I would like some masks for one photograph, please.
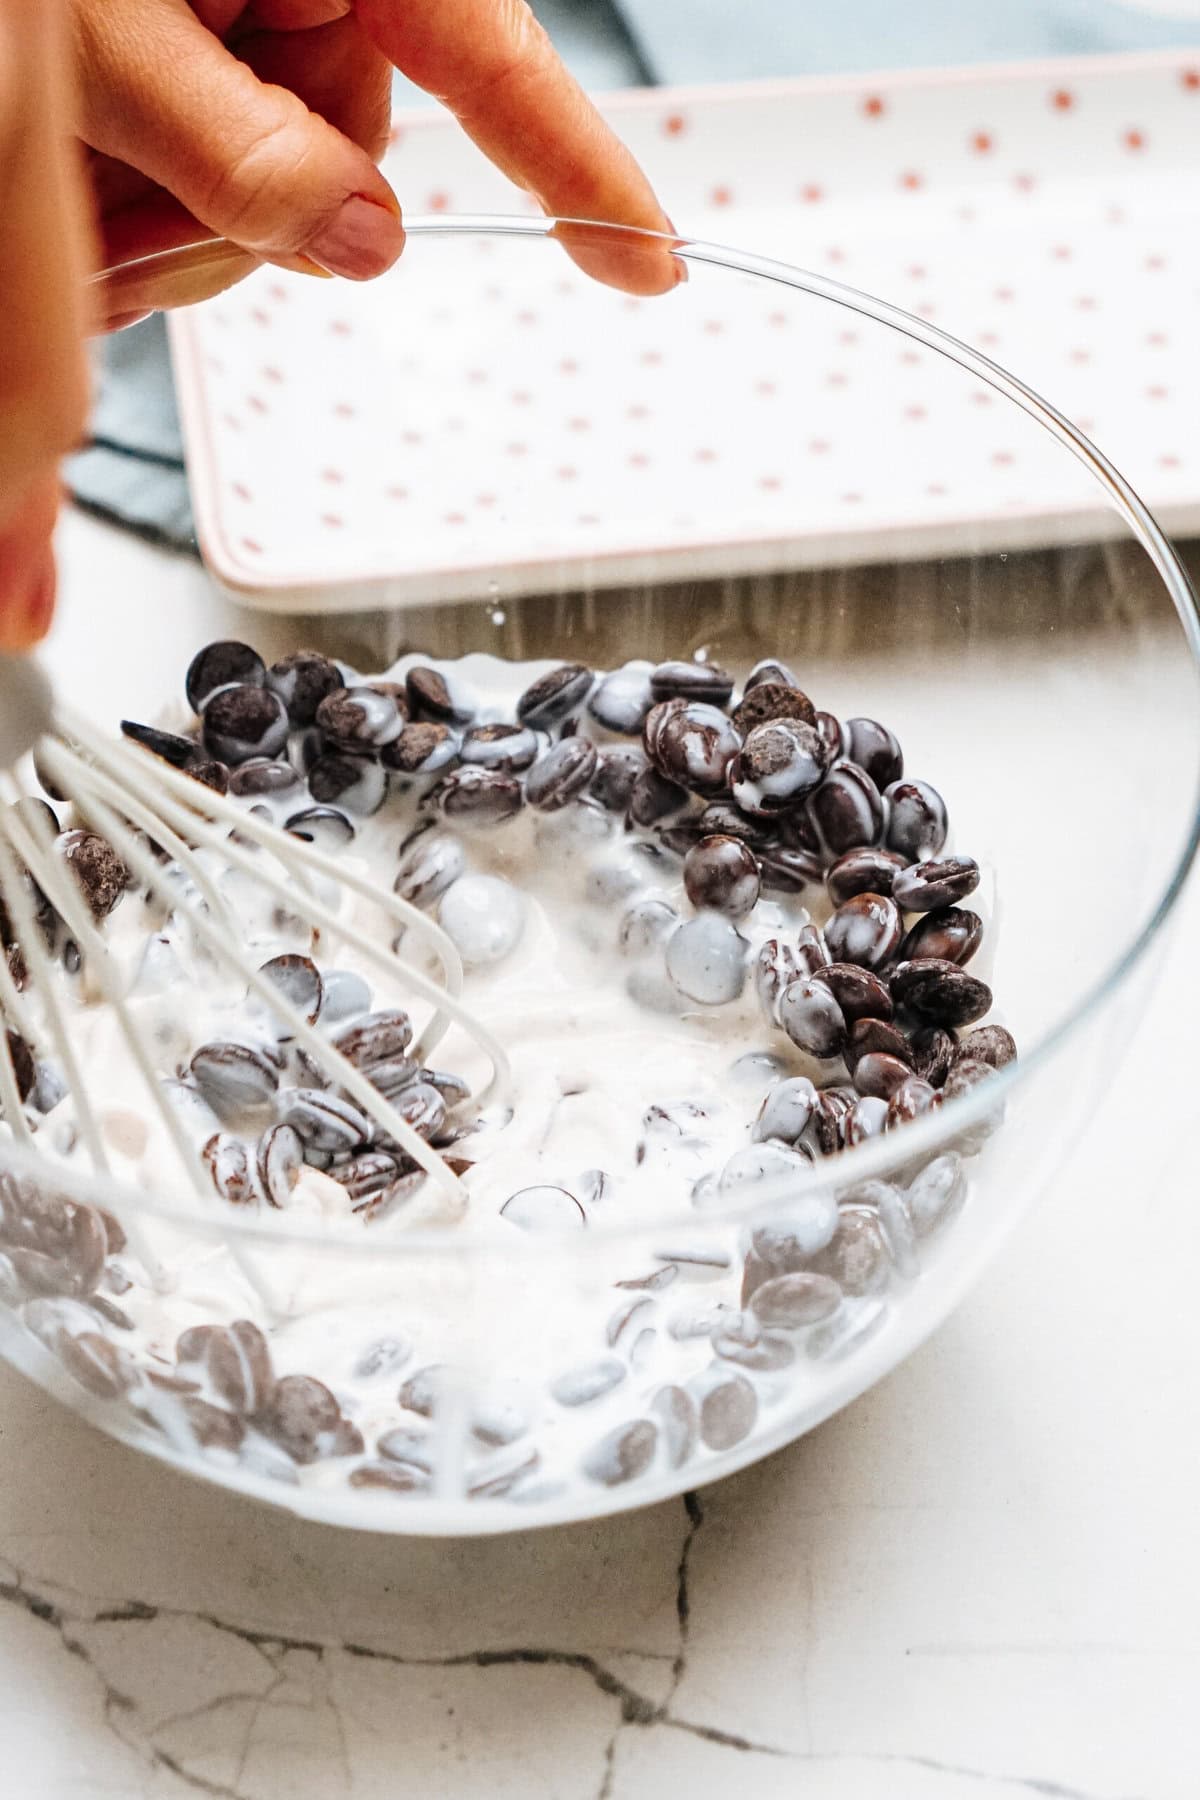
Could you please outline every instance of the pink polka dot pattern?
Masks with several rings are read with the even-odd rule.
[[[414,242],[390,277],[359,289],[264,269],[214,303],[173,319],[197,515],[213,567],[246,593],[295,586],[312,603],[370,604],[360,590],[387,583],[389,602],[481,592],[486,574],[553,590],[572,580],[670,578],[763,565],[762,545],[816,561],[824,544],[890,556],[977,541],[984,521],[1029,541],[1078,508],[1086,477],[998,392],[931,352],[825,303],[693,268],[691,282],[664,301],[623,295],[590,282],[562,254],[487,237]],[[1200,528],[1200,369],[1191,355],[1200,253],[1190,214],[1200,183],[1200,67],[1193,51],[1037,68],[769,84],[760,90],[614,97],[607,108],[663,194],[681,231],[808,267],[887,298],[1002,361],[1089,431],[1175,529]],[[414,112],[395,128],[384,168],[414,211],[527,214],[534,210],[446,118]]]

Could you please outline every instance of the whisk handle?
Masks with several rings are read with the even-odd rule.
[[[53,728],[53,696],[49,679],[37,663],[28,657],[0,655],[0,768],[11,768]]]

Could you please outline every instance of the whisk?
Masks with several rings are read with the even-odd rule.
[[[0,1110],[10,1142],[21,1152],[38,1152],[44,1141],[28,1105],[37,1055],[43,1051],[56,1062],[73,1105],[79,1143],[97,1177],[112,1176],[104,1132],[89,1090],[94,1074],[81,1055],[71,1024],[80,1000],[107,1008],[193,1193],[213,1207],[213,1178],[167,1091],[174,1075],[130,1002],[128,982],[86,893],[56,843],[54,815],[35,792],[33,758],[42,784],[115,851],[132,881],[187,932],[208,964],[219,968],[276,1021],[276,1036],[295,1045],[308,1083],[346,1097],[370,1123],[372,1137],[433,1183],[453,1214],[465,1207],[465,1192],[456,1170],[357,1060],[316,1026],[313,1008],[256,965],[246,948],[247,928],[220,881],[225,870],[258,889],[279,917],[298,922],[313,944],[347,947],[382,976],[388,992],[428,1003],[433,1012],[407,1057],[421,1066],[452,1023],[462,1028],[490,1062],[490,1079],[472,1099],[479,1109],[504,1103],[510,1077],[501,1044],[462,1001],[463,967],[455,944],[424,912],[342,861],[144,750],[108,737],[56,697],[44,672],[30,659],[0,658],[0,825],[0,892],[8,953],[0,956]],[[369,901],[387,924],[377,935],[346,916],[356,900]],[[406,949],[411,944],[431,955],[437,969],[430,975]],[[54,933],[68,936],[73,972],[66,970]],[[264,1299],[259,1274],[239,1255],[238,1260]],[[153,1277],[156,1261],[145,1244],[138,1247]]]

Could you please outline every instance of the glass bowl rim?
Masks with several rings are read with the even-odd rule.
[[[684,260],[762,279],[842,307],[911,339],[983,381],[1039,424],[1086,468],[1148,558],[1173,604],[1195,677],[1200,678],[1200,604],[1185,566],[1150,510],[1103,452],[1050,402],[994,360],[932,323],[844,282],[781,261],[708,241],[586,219],[510,215],[437,213],[404,217],[406,237],[489,237],[568,241],[591,237],[663,243]],[[1200,849],[1200,754],[1196,755],[1188,824],[1168,879],[1145,922],[1104,971],[1080,992],[1031,1050],[952,1103],[949,1115],[928,1115],[906,1124],[902,1136],[873,1138],[815,1167],[812,1179],[756,1182],[752,1198],[703,1210],[681,1209],[654,1222],[655,1233],[687,1224],[700,1232],[750,1223],[815,1190],[847,1191],[922,1157],[932,1157],[1000,1106],[1017,1086],[1033,1078],[1123,985],[1151,949],[1179,900]],[[2,1166],[43,1181],[49,1169],[60,1173],[63,1188],[107,1206],[221,1238],[304,1245],[353,1254],[555,1255],[578,1244],[578,1234],[514,1234],[511,1242],[490,1237],[466,1239],[456,1226],[364,1234],[361,1226],[306,1228],[288,1224],[286,1212],[264,1221],[235,1211],[221,1218],[197,1204],[168,1204],[123,1181],[87,1173],[7,1143]],[[216,237],[208,236],[98,271],[89,283],[100,290],[131,272],[197,267],[248,253]],[[649,1225],[588,1223],[588,1240],[624,1239],[647,1232]]]

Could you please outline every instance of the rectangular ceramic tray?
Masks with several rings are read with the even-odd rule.
[[[1171,531],[1200,530],[1200,363],[1194,344],[1200,285],[1200,58],[1184,53],[612,95],[603,107],[648,169],[682,233],[804,266],[889,299],[980,348],[1047,396],[1109,454]],[[512,434],[502,398],[463,363],[460,322],[421,321],[421,376],[405,393],[410,426],[423,405],[480,419],[440,465],[417,428],[382,442],[380,424],[350,422],[346,396],[372,396],[395,356],[390,314],[333,283],[309,283],[283,307],[278,280],[266,269],[217,303],[172,318],[172,340],[198,535],[212,573],[246,598],[275,608],[343,609],[478,597],[486,592],[614,585],[836,560],[923,556],[973,547],[1055,542],[1090,525],[1078,512],[1078,475],[1063,455],[1064,491],[998,449],[985,473],[909,490],[893,456],[872,458],[870,429],[850,429],[836,373],[803,386],[804,439],[828,449],[806,471],[801,512],[787,482],[754,477],[753,503],[724,470],[649,543],[609,485],[632,462],[618,417],[593,422],[587,511],[565,515],[559,455],[524,464],[520,507],[505,508],[496,445]],[[409,212],[520,213],[529,205],[440,112],[401,118],[385,168]],[[564,264],[538,256],[527,305],[547,288],[539,325],[551,371]],[[943,382],[907,395],[914,433],[953,445]],[[643,357],[647,331],[672,332],[672,320],[649,303],[636,325]],[[441,498],[449,473],[464,493],[490,497],[471,513]],[[626,385],[630,344],[597,345]],[[677,447],[684,491],[703,452],[681,439]],[[786,369],[777,416],[787,418]],[[353,303],[354,330],[339,324]]]

